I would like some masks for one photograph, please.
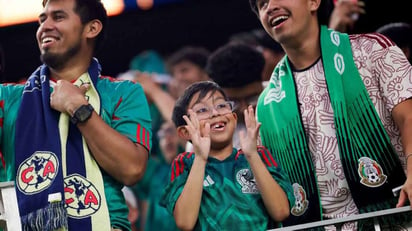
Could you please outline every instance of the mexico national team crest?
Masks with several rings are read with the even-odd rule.
[[[256,183],[256,181],[250,169],[240,169],[236,174],[236,178],[238,182],[242,187],[242,193],[256,194],[259,193]]]
[[[295,204],[292,208],[291,210],[291,214],[295,216],[300,216],[303,214],[304,214],[308,207],[309,203],[309,202],[307,199],[306,193],[302,186],[296,183],[295,183],[291,186],[293,186],[295,200]]]
[[[378,187],[382,185],[382,184],[386,182],[387,176],[384,174],[382,169],[380,165],[375,161],[367,157],[360,157],[359,162],[358,173],[361,178],[360,183],[368,187]]]
[[[87,217],[97,212],[101,205],[101,196],[95,186],[85,178],[78,174],[72,174],[64,179],[64,183],[65,187],[64,189],[65,193],[65,198],[66,206],[69,217],[76,218],[80,219],[81,218]]]
[[[16,184],[19,190],[26,195],[30,195],[38,193],[48,188],[52,183],[56,177],[58,172],[59,166],[58,158],[54,153],[45,151],[37,151],[24,161],[19,166],[16,177]]]

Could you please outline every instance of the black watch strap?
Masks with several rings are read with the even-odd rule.
[[[88,105],[83,105],[76,109],[73,115],[70,119],[71,122],[76,125],[76,124],[86,122],[91,116],[94,110],[94,109],[91,104],[86,104]]]

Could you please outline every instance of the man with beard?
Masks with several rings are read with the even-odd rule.
[[[101,65],[93,56],[103,37],[107,18],[106,11],[100,0],[43,0],[43,11],[39,16],[39,27],[36,35],[43,64],[34,71],[24,85],[0,85],[0,149],[4,156],[3,164],[6,174],[1,175],[1,181],[15,181],[19,208],[23,230],[131,230],[127,218],[128,211],[121,190],[124,185],[133,185],[142,177],[145,170],[151,145],[151,123],[148,105],[142,87],[129,81],[115,81],[111,78],[101,76]],[[33,160],[41,160],[42,166],[35,170]]]

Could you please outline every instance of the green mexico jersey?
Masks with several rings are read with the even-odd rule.
[[[242,151],[234,148],[231,155],[226,159],[221,161],[211,157],[208,158],[203,185],[203,190],[198,220],[194,229],[195,230],[266,230],[270,220],[249,165]],[[161,202],[168,210],[172,215],[175,204],[183,189],[185,184],[193,162],[195,154],[192,152],[186,152],[179,155],[174,161],[171,168],[170,181],[171,181],[165,189]],[[270,173],[287,194],[290,203],[294,202],[293,190],[287,176],[275,160],[274,156],[264,147],[259,147],[258,152]]]
[[[149,160],[149,161],[143,178],[133,188],[139,199],[146,200],[148,203],[148,208],[147,215],[145,223],[145,230],[177,231],[178,230],[173,217],[164,207],[160,206],[159,202],[162,195],[163,190],[169,182],[169,174],[171,165],[167,164],[163,161],[158,159],[153,158]]]
[[[142,144],[149,150],[151,145],[151,123],[150,114],[142,87],[129,81],[115,81],[112,78],[100,77],[97,82],[96,88],[99,93],[101,105],[101,117],[108,125],[134,142]],[[24,84],[1,84],[0,89],[0,148],[2,156],[2,163],[0,166],[0,181],[14,181],[16,172],[15,167],[15,128],[17,115],[21,101]],[[123,186],[118,182],[102,170],[104,182],[106,200],[109,208],[110,217],[112,226],[120,228],[124,230],[130,230],[130,224],[127,219],[128,209],[121,190]]]

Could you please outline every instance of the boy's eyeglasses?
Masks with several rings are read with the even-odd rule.
[[[233,112],[234,104],[234,102],[232,101],[225,101],[225,102],[217,104],[212,107],[211,107],[204,105],[192,108],[192,109],[196,114],[199,120],[207,119],[211,117],[213,113],[213,110],[215,110],[221,115],[227,114]]]

